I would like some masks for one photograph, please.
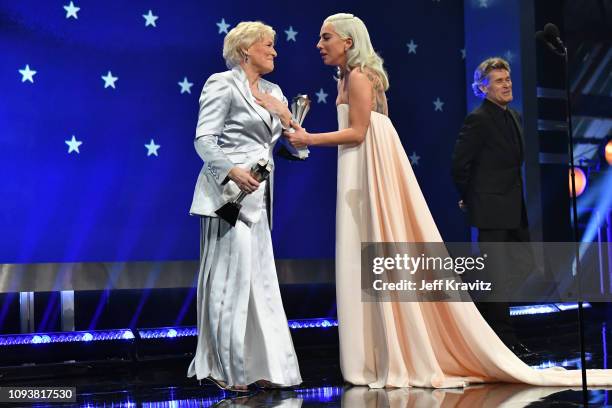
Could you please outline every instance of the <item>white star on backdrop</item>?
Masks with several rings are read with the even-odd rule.
[[[156,27],[156,21],[159,17],[155,15],[154,16],[151,9],[150,11],[149,9],[148,14],[144,14],[142,15],[145,20],[145,27],[150,26]]]
[[[466,49],[464,48],[462,49],[460,49],[460,52],[463,60],[464,59],[466,58]]]
[[[65,140],[65,143],[69,146],[68,151],[69,155],[73,151],[80,155],[79,146],[84,142],[76,140],[75,136],[73,134],[71,140]]]
[[[180,93],[183,94],[183,93],[187,93],[191,94],[191,92],[190,90],[193,85],[193,83],[189,82],[187,78],[185,76],[184,79],[180,82],[178,82],[178,84],[181,88],[181,89]]]
[[[101,76],[105,83],[104,86],[105,89],[109,87],[111,87],[116,90],[115,86],[115,82],[120,78],[113,76],[110,70],[109,70],[106,76]]]
[[[155,144],[154,140],[152,138],[149,143],[144,145],[146,147],[147,151],[147,157],[153,155],[158,156],[157,150],[162,146]]]
[[[479,7],[482,8],[488,8],[488,0],[479,0]]]
[[[322,88],[315,94],[317,97],[317,103],[327,103],[327,100],[328,94],[324,92],[323,88]]]
[[[286,41],[291,41],[296,42],[296,36],[298,33],[296,30],[295,32],[292,26],[290,26],[289,29],[284,31],[285,32],[287,36]]]
[[[34,83],[33,77],[37,72],[38,71],[31,70],[28,64],[26,64],[25,68],[17,71],[22,75],[22,82],[28,81],[32,83]]]
[[[505,59],[509,62],[512,63],[514,59],[515,55],[511,50],[507,50],[507,51],[504,55]]]
[[[434,106],[435,104],[434,111],[443,111],[443,108],[444,102],[441,101],[439,97],[437,97],[436,100],[433,101]]]
[[[417,155],[416,152],[413,151],[412,155],[409,156],[410,161],[412,166],[418,166],[420,158],[421,157]]]
[[[78,19],[77,13],[80,9],[80,8],[75,6],[73,2],[71,1],[69,5],[66,5],[63,7],[66,11],[66,19],[71,18]]]
[[[411,53],[416,54],[416,50],[418,46],[418,44],[414,43],[414,41],[412,38],[409,43],[406,43],[406,45],[408,48],[408,53]]]
[[[222,20],[216,24],[218,27],[218,32],[219,34],[223,33],[227,34],[228,33],[228,29],[230,26],[231,25],[226,23],[224,18],[222,18]]]

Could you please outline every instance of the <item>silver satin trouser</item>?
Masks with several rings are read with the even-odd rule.
[[[232,385],[250,384],[261,379],[288,386],[302,383],[299,368],[281,299],[266,211],[262,209],[263,215],[257,223],[249,224],[239,220],[234,227],[217,217],[200,217],[201,257],[197,291],[197,318],[198,334],[196,354],[188,369],[188,377],[195,376],[200,380],[209,376]]]

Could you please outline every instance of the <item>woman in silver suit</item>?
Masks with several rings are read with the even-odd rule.
[[[250,383],[273,387],[298,385],[301,381],[298,364],[281,299],[275,266],[270,232],[273,196],[273,171],[267,181],[259,182],[248,172],[252,165],[262,158],[273,164],[272,150],[284,130],[290,126],[291,115],[280,87],[261,78],[273,70],[276,53],[274,46],[275,31],[261,22],[242,22],[230,31],[224,39],[223,56],[230,70],[212,75],[205,84],[199,100],[199,111],[195,142],[196,151],[204,162],[197,181],[190,213],[200,216],[201,256],[198,283],[197,310],[198,337],[196,354],[188,369],[188,376],[211,380],[224,389],[243,392]],[[242,210],[234,227],[216,215],[215,211],[241,191],[248,194],[242,202]]]

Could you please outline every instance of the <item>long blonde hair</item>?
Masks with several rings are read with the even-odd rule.
[[[389,88],[389,83],[388,76],[383,66],[383,60],[375,51],[371,42],[367,28],[360,18],[351,14],[345,13],[338,13],[325,18],[324,23],[330,23],[341,38],[351,38],[353,42],[353,46],[347,51],[347,67],[351,69],[359,66],[361,69],[368,68],[373,71],[379,76],[385,91]],[[343,73],[339,73],[341,78]]]

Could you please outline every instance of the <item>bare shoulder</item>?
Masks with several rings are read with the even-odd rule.
[[[380,113],[384,115],[388,115],[388,111],[385,93],[381,78],[377,72],[371,69],[366,67],[362,68],[354,68],[349,74],[349,91],[353,96],[369,102],[370,108],[372,111]]]
[[[369,93],[372,87],[371,81],[368,77],[367,73],[358,68],[354,68],[347,76],[348,78],[348,84],[349,92],[353,93],[354,91],[361,92],[365,92]]]
[[[382,87],[382,81],[378,73],[367,67],[362,68],[356,68],[351,71],[351,75],[359,76],[364,79],[367,79],[370,84],[375,88]]]
[[[347,74],[349,85],[350,87],[350,83],[365,83],[369,82],[369,80],[367,70],[363,70],[359,68],[354,68]]]

